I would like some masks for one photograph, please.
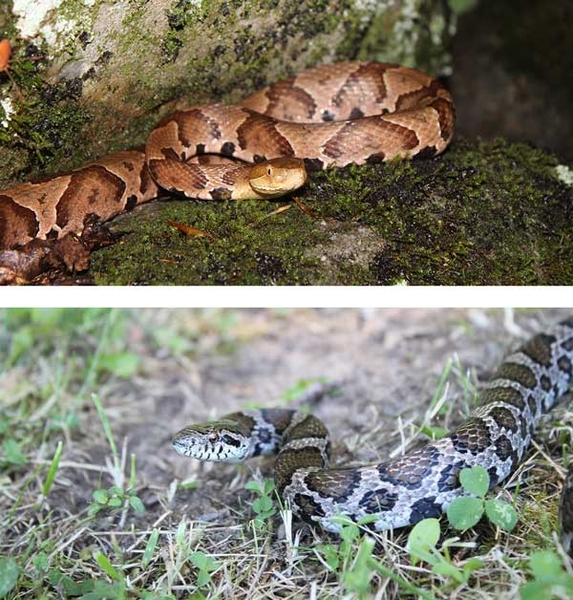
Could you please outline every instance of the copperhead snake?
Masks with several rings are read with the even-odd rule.
[[[17,275],[18,269],[27,270],[16,258],[42,242],[82,235],[88,221],[107,221],[122,212],[157,197],[161,190],[191,198],[210,200],[277,197],[299,188],[306,182],[306,170],[390,160],[396,156],[429,158],[441,153],[453,136],[454,110],[451,95],[436,79],[410,68],[374,62],[345,62],[307,69],[295,76],[260,90],[236,105],[216,104],[197,106],[169,115],[150,134],[144,151],[126,151],[108,156],[69,173],[31,183],[24,183],[0,192],[0,276]],[[198,156],[222,156],[219,164],[198,164]]]
[[[229,414],[216,421],[189,425],[175,434],[172,444],[180,455],[208,461],[239,462],[254,456],[277,454],[273,472],[277,490],[296,515],[333,533],[339,532],[341,514],[358,523],[366,518],[370,526],[379,531],[412,525],[425,518],[440,516],[453,500],[463,494],[458,475],[462,468],[480,465],[489,472],[491,489],[512,474],[523,459],[542,415],[553,407],[568,390],[573,376],[573,316],[546,332],[536,335],[505,359],[480,395],[480,405],[460,426],[448,435],[400,457],[379,464],[349,469],[329,469],[330,438],[325,425],[314,415],[287,409],[246,410]],[[573,531],[573,470],[568,477],[561,509],[564,529],[570,537]]]

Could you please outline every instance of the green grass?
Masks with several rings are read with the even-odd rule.
[[[276,498],[268,464],[198,466],[182,459],[169,446],[181,414],[189,417],[188,403],[207,414],[220,414],[220,407],[203,404],[204,386],[215,386],[205,397],[218,397],[217,387],[239,398],[249,397],[251,380],[269,386],[283,369],[264,355],[277,351],[283,359],[305,347],[319,331],[322,343],[342,330],[364,341],[364,356],[355,358],[354,369],[364,361],[371,380],[373,364],[384,370],[390,388],[369,390],[372,400],[351,399],[368,411],[400,389],[401,372],[423,340],[414,336],[382,351],[383,365],[366,344],[375,338],[352,325],[355,311],[325,312],[307,311],[2,309],[0,337],[0,598],[281,598],[285,597],[352,598],[448,598],[519,597],[547,600],[550,588],[556,597],[567,597],[573,587],[569,564],[563,558],[555,537],[559,479],[554,463],[570,453],[568,431],[558,414],[539,436],[553,440],[541,455],[533,452],[505,490],[497,488],[483,499],[483,485],[476,479],[480,507],[498,497],[516,506],[520,519],[512,533],[501,530],[486,517],[463,533],[450,527],[446,518],[424,522],[411,531],[375,533],[347,522],[338,538],[300,524]],[[496,365],[489,343],[508,344],[497,315],[486,328],[474,328],[461,310],[454,317],[442,310],[425,329],[429,337],[450,340],[450,331],[464,332],[457,348],[475,347],[476,364],[446,352],[440,362],[428,356],[429,371],[418,364],[412,393],[419,397],[419,410],[402,412],[399,425],[395,416],[363,421],[355,437],[337,438],[357,418],[348,397],[351,381],[317,405],[332,426],[336,449],[351,448],[345,463],[376,452],[369,460],[381,460],[395,449],[408,448],[459,423],[472,408],[476,394],[476,378],[468,364]],[[275,388],[286,403],[294,401],[309,389],[302,372],[300,380]],[[402,332],[402,325],[386,321],[381,310],[367,327]],[[252,360],[252,344],[259,348],[260,361]],[[265,359],[273,366],[261,379]]]

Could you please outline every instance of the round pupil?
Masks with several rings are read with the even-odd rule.
[[[215,443],[218,439],[218,434],[214,432],[214,433],[209,434],[208,438],[211,443]]]

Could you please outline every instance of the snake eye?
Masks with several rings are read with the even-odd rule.
[[[269,166],[267,169],[267,175],[271,176],[270,175],[272,174],[272,170]]]
[[[227,435],[223,435],[222,441],[228,446],[239,447],[241,442],[237,439],[231,436]]]
[[[213,432],[208,435],[208,441],[213,444],[217,442],[219,438],[219,434],[217,432]]]

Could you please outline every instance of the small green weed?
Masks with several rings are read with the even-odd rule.
[[[192,593],[188,597],[194,600],[202,600],[207,598],[214,597],[215,584],[212,575],[224,565],[205,552],[195,549],[197,542],[197,533],[193,524],[187,522],[184,517],[180,522],[175,533],[175,543],[170,550],[172,558],[167,574],[167,589],[172,589],[175,581],[180,581],[183,573],[188,574],[190,564],[195,581],[191,584]]]
[[[521,587],[520,592],[521,600],[547,600],[550,598],[573,598],[573,575],[564,569],[561,559],[553,550],[537,551],[530,557],[529,564],[530,571],[535,580],[527,583]]]
[[[123,566],[114,566],[109,558],[102,551],[95,551],[91,557],[99,568],[102,576],[108,577],[111,581],[93,578],[81,581],[75,581],[69,577],[55,570],[50,571],[48,578],[51,585],[62,591],[65,597],[79,597],[83,600],[125,600],[134,596],[134,588]],[[171,596],[145,590],[137,590],[137,597],[145,600],[174,598]]]
[[[114,485],[107,489],[97,489],[92,494],[92,502],[89,507],[88,512],[88,517],[93,517],[103,510],[106,509],[113,512],[125,508],[129,506],[140,513],[144,512],[145,508],[141,500],[133,489],[129,488],[125,491]]]
[[[345,590],[351,597],[366,598],[371,596],[372,578],[377,574],[392,580],[406,592],[430,600],[434,597],[422,589],[414,585],[396,573],[394,569],[386,567],[374,554],[375,542],[371,537],[361,532],[361,526],[371,522],[371,517],[366,517],[361,523],[356,523],[347,517],[341,515],[337,520],[340,526],[339,535],[341,541],[338,545],[326,544],[318,546],[314,551],[319,561],[334,573],[338,573],[341,583]]]
[[[255,529],[260,530],[268,524],[270,518],[276,514],[276,509],[273,500],[272,495],[275,489],[275,485],[273,479],[266,479],[262,482],[256,481],[250,481],[245,486],[246,489],[253,492],[259,496],[252,502],[252,508],[256,515],[252,520],[252,524]]]
[[[449,387],[449,379],[451,375],[455,376],[462,388],[462,394],[461,398],[462,406],[462,412],[467,415],[470,407],[476,396],[476,390],[467,372],[464,372],[458,356],[454,355],[453,357],[448,358],[440,376],[438,383],[425,415],[424,421],[420,427],[420,432],[426,435],[433,440],[440,439],[448,433],[448,429],[438,425],[434,425],[430,422],[437,415],[445,416],[453,409],[453,402],[447,402]]]
[[[24,465],[27,461],[26,457],[22,450],[23,443],[15,439],[5,438],[2,443],[2,454],[0,457],[0,465],[4,468],[10,466],[19,466]]]
[[[20,568],[17,563],[13,558],[9,557],[0,556],[0,598],[4,598],[16,585],[20,572]]]
[[[416,565],[421,560],[431,565],[433,573],[444,576],[451,580],[457,585],[467,583],[472,573],[483,566],[483,562],[473,557],[468,560],[460,567],[453,564],[451,558],[449,548],[464,545],[459,543],[459,538],[452,538],[445,540],[441,546],[441,551],[437,547],[440,536],[440,525],[438,520],[434,518],[429,518],[421,521],[414,526],[408,537],[408,547],[412,564]]]
[[[362,536],[358,525],[346,517],[340,517],[340,529],[339,534],[342,541],[337,545],[327,544],[319,546],[317,550],[319,560],[335,573],[339,573],[339,577],[346,592],[359,598],[363,598],[367,596],[370,590],[372,577],[376,574],[371,561],[377,560],[372,557],[375,542],[368,536]]]
[[[479,465],[468,469],[462,469],[460,473],[460,481],[462,488],[474,497],[465,496],[457,498],[451,503],[447,510],[448,520],[454,528],[463,531],[477,524],[485,512],[490,522],[505,531],[510,531],[515,527],[518,517],[515,508],[510,504],[504,501],[496,499],[484,499],[490,487],[490,478],[486,470]]]
[[[196,586],[201,587],[212,584],[211,573],[217,570],[222,564],[218,561],[217,561],[202,551],[194,551],[189,556],[189,560],[197,569],[197,573]]]
[[[60,440],[56,447],[55,452],[42,487],[42,494],[45,498],[49,493],[53,485],[58,469],[63,449],[63,444]]]
[[[115,484],[108,488],[95,490],[92,494],[93,501],[88,510],[88,516],[93,517],[105,508],[114,511],[123,510],[124,517],[129,506],[141,514],[146,510],[135,490],[136,469],[135,464],[135,454],[131,455],[129,479],[126,486],[124,474],[126,459],[125,445],[120,458],[111,430],[111,427],[98,395],[92,394],[92,398],[101,421],[112,452],[113,464],[111,471]]]

